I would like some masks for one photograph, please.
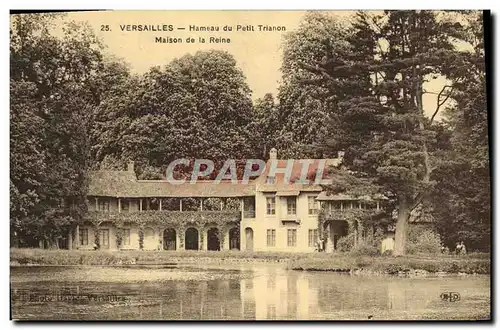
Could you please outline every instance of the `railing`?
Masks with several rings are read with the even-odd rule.
[[[322,209],[320,212],[320,216],[325,220],[341,220],[360,219],[367,216],[371,216],[383,213],[382,209],[377,210],[376,208],[370,209],[348,208],[342,209]]]
[[[283,222],[291,222],[295,223],[300,224],[301,222],[300,218],[296,215],[288,215],[288,214],[280,217],[280,221]]]

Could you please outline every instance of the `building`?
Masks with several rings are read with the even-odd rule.
[[[326,252],[336,250],[339,238],[352,232],[356,243],[361,236],[370,234],[362,224],[362,215],[375,213],[380,210],[380,202],[369,198],[355,198],[345,195],[328,195],[320,185],[299,183],[304,162],[309,164],[307,178],[316,173],[321,163],[327,166],[339,166],[342,157],[325,160],[293,160],[290,180],[286,181],[283,173],[270,174],[270,161],[276,161],[279,169],[288,166],[287,160],[278,160],[276,150],[272,148],[266,168],[257,178],[246,183],[226,181],[216,184],[212,181],[201,181],[173,184],[163,180],[137,180],[134,170],[134,164],[130,162],[126,171],[97,171],[92,173],[89,188],[89,211],[85,222],[74,228],[68,238],[69,248],[84,249],[93,249],[95,242],[100,249],[119,250],[225,250],[311,252],[316,250],[319,239],[324,238]]]

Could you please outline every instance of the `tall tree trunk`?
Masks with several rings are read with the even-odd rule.
[[[406,254],[406,244],[407,240],[408,224],[410,213],[410,206],[406,197],[402,196],[399,200],[398,205],[398,214],[396,226],[395,239],[395,244],[394,248],[393,255],[398,256]]]

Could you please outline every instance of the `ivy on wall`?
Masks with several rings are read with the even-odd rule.
[[[362,232],[364,228],[370,227],[376,224],[380,219],[388,216],[384,210],[368,209],[362,209],[356,208],[340,210],[335,209],[333,210],[322,208],[319,213],[318,218],[318,229],[319,237],[326,239],[328,239],[327,235],[326,224],[330,221],[345,221],[348,223],[349,233],[351,233],[355,230]]]
[[[152,226],[158,226],[169,227],[167,226],[186,228],[190,227],[201,228],[211,224],[215,227],[223,227],[240,221],[241,216],[239,211],[143,211],[141,212],[123,212],[119,213],[101,212],[89,212],[85,220],[98,226],[104,222],[111,222],[117,227],[122,227],[127,223],[137,224],[140,228],[144,228],[149,225]]]
[[[112,223],[116,228],[116,244],[119,249],[123,240],[123,228],[131,224],[136,224],[139,228],[139,248],[142,249],[144,240],[144,229],[147,227],[153,227],[159,232],[167,228],[174,228],[178,233],[182,232],[191,227],[196,228],[200,234],[200,246],[204,245],[204,237],[203,232],[210,228],[217,228],[216,234],[222,248],[224,241],[224,232],[238,225],[241,219],[241,215],[240,211],[230,210],[232,211],[165,211],[147,210],[147,211],[111,213],[113,212],[89,212],[83,221],[91,223],[94,229],[96,244],[98,241],[98,228],[104,223]],[[179,235],[180,239],[180,248],[184,248],[184,235]],[[161,236],[160,238],[160,244],[162,244]]]

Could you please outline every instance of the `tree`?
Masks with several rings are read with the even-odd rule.
[[[11,81],[10,92],[11,99],[10,132],[10,205],[11,239],[13,243],[17,241],[18,235],[22,232],[23,220],[32,214],[40,201],[40,193],[42,189],[43,175],[45,171],[45,154],[42,147],[43,139],[43,119],[37,115],[37,104],[33,102],[36,89],[33,83]]]
[[[438,12],[424,11],[387,11],[382,15],[358,15],[357,26],[364,27],[363,33],[368,41],[373,37],[374,56],[341,63],[331,60],[320,61],[313,65],[303,63],[302,67],[327,80],[336,81],[341,77],[353,77],[368,72],[372,80],[372,95],[359,95],[350,97],[340,103],[335,111],[336,121],[340,124],[335,132],[329,135],[323,145],[324,150],[345,150],[344,164],[354,175],[366,181],[365,191],[371,186],[373,192],[381,193],[393,201],[397,211],[395,243],[395,255],[405,254],[408,222],[411,212],[420,204],[434,184],[430,176],[435,166],[433,156],[437,152],[436,135],[432,119],[426,118],[423,107],[424,83],[441,76],[450,75],[455,67],[466,68],[465,55],[455,49],[453,39],[460,27],[438,19]]]
[[[351,41],[358,39],[363,40],[364,36],[358,35],[348,26],[330,14],[321,12],[308,12],[304,17],[298,29],[287,34],[283,46],[283,63],[281,69],[283,76],[278,95],[278,122],[282,127],[280,134],[276,140],[276,145],[284,157],[308,157],[313,156],[322,157],[314,149],[309,147],[315,144],[332,129],[336,126],[332,112],[342,100],[353,93],[352,87],[355,82],[359,89],[361,84],[353,78],[336,77],[336,79],[325,79],[316,75],[313,71],[304,69],[305,64],[314,69],[316,64],[325,61],[331,61],[335,63],[344,63],[363,55],[367,48],[353,47]],[[360,80],[366,79],[365,75],[359,75]],[[363,93],[363,87],[356,92]]]
[[[234,57],[225,51],[199,51],[194,55],[186,55],[173,61],[162,68],[154,67],[142,76],[124,80],[117,91],[102,101],[97,111],[97,120],[96,129],[93,134],[95,143],[93,154],[95,162],[100,163],[110,157],[122,164],[129,160],[135,160],[138,164],[139,176],[145,178],[157,178],[162,176],[170,162],[178,158],[207,158],[213,160],[219,167],[228,158],[242,159],[254,153],[252,131],[253,115],[250,92],[242,72],[237,66]]]
[[[11,127],[14,133],[11,137],[11,189],[12,194],[11,209],[15,225],[13,231],[27,238],[45,240],[49,245],[57,246],[57,238],[67,234],[70,226],[81,220],[86,207],[86,201],[88,154],[89,147],[87,137],[93,98],[88,82],[95,73],[101,60],[101,45],[88,26],[71,22],[65,22],[64,35],[61,39],[52,35],[50,30],[60,21],[60,15],[16,15],[12,16],[10,50],[11,72]],[[36,134],[31,134],[32,130],[36,130]],[[29,204],[29,210],[24,206]]]
[[[270,150],[274,147],[276,147],[277,141],[281,128],[278,117],[278,106],[275,102],[273,95],[268,93],[261,99],[256,99],[254,106],[254,125],[253,130],[255,138],[255,149],[260,152],[260,156],[266,159]]]
[[[491,213],[490,178],[488,140],[488,115],[486,99],[485,60],[482,24],[482,16],[476,12],[461,14],[466,27],[459,38],[470,50],[466,70],[454,72],[450,77],[453,83],[453,92],[452,97],[455,102],[446,109],[444,127],[448,132],[447,139],[449,146],[442,155],[442,159],[431,176],[437,183],[432,193],[432,208],[435,215],[437,228],[448,246],[453,246],[458,241],[465,241],[470,249],[489,250]]]

